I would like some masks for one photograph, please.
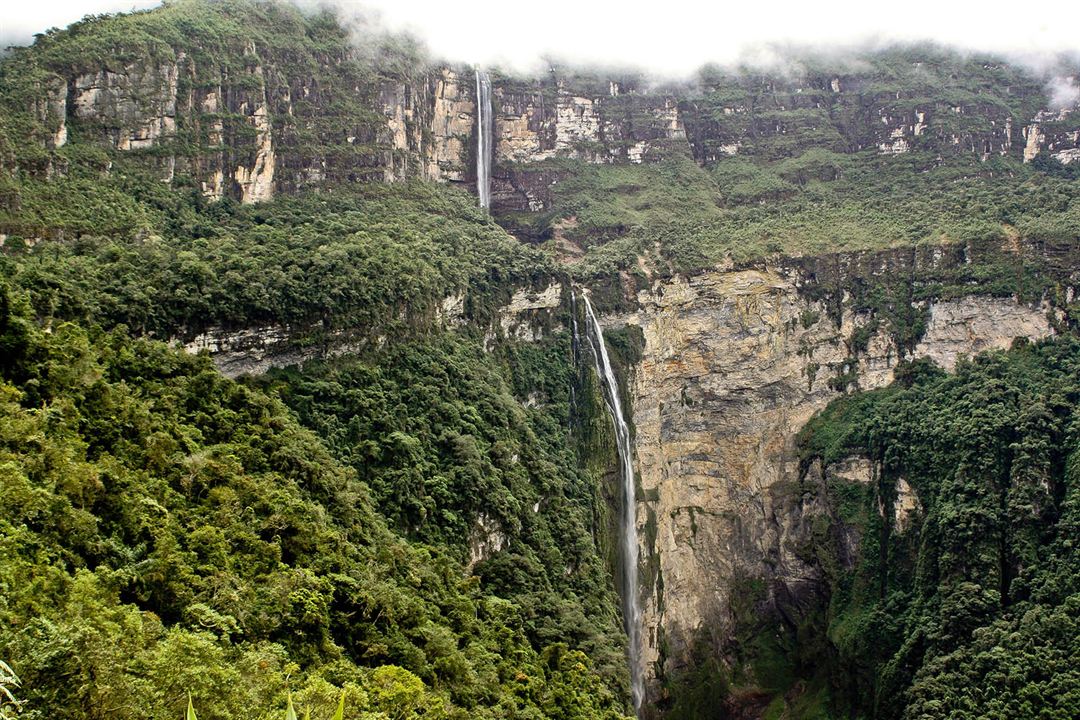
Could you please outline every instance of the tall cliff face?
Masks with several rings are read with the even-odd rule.
[[[410,42],[369,28],[344,24],[329,13],[304,13],[283,2],[179,2],[149,13],[89,19],[67,30],[44,35],[32,48],[20,49],[4,63],[5,111],[0,168],[21,176],[64,174],[74,169],[71,147],[104,149],[113,163],[132,163],[176,187],[195,186],[209,201],[229,197],[250,204],[318,185],[413,178],[464,180],[475,109],[469,82],[460,83],[459,69],[430,66]]]
[[[105,147],[117,158],[131,159],[177,187],[193,182],[207,199],[230,197],[250,203],[321,184],[413,178],[471,183],[475,176],[476,92],[470,68],[432,65],[399,38],[346,29],[324,15],[304,15],[281,4],[223,3],[201,13],[199,3],[180,3],[157,12],[85,22],[68,31],[51,34],[5,63],[16,92],[5,98],[9,147],[0,147],[0,166],[19,173],[67,173],[72,158],[58,151],[70,145]],[[547,209],[560,170],[550,162],[561,158],[592,163],[638,163],[659,160],[676,148],[705,166],[731,154],[769,161],[819,149],[840,153],[871,151],[890,156],[914,151],[1031,160],[1042,151],[1067,164],[1080,154],[1080,122],[1073,108],[1049,109],[1041,78],[997,61],[975,62],[925,47],[871,56],[859,71],[804,64],[788,73],[703,71],[693,84],[658,86],[638,75],[553,68],[547,77],[494,76],[495,212],[537,212]],[[23,151],[15,138],[30,135],[38,152]],[[89,50],[78,45],[93,36]]]
[[[240,72],[218,64],[203,65],[182,49],[168,48],[163,59],[47,75],[38,91],[46,98],[32,100],[44,128],[38,142],[49,151],[67,145],[72,121],[79,126],[78,139],[136,158],[170,184],[179,176],[195,178],[205,198],[217,201],[228,195],[246,203],[270,200],[276,192],[292,192],[322,184],[362,181],[396,181],[413,178],[471,184],[475,180],[476,101],[472,71],[462,67],[417,68],[404,77],[370,77],[348,72],[357,61],[352,50],[343,47],[335,57],[321,58],[309,76],[299,74],[278,51],[250,42],[244,47]],[[685,137],[673,97],[596,98],[536,83],[521,87],[509,82],[494,93],[496,162],[503,165],[496,187],[501,207],[544,208],[507,166],[561,157],[601,163],[621,161],[642,162],[656,140]],[[356,108],[353,113],[326,112],[340,104]]]
[[[638,293],[634,312],[607,317],[608,326],[637,325],[643,336],[642,360],[629,377],[639,487],[637,513],[643,572],[645,643],[643,659],[653,701],[662,697],[661,683],[689,667],[702,649],[725,656],[737,626],[736,605],[757,602],[755,613],[796,615],[824,602],[820,570],[803,552],[814,516],[828,513],[800,473],[795,437],[811,416],[849,388],[874,389],[890,383],[899,360],[925,357],[950,370],[960,358],[988,349],[1008,347],[1017,338],[1039,339],[1054,334],[1055,312],[1040,302],[1019,302],[1013,297],[970,296],[913,303],[923,333],[910,344],[876,314],[845,297],[838,305],[817,291],[831,281],[808,268],[843,267],[841,287],[912,273],[914,256],[867,254],[761,268],[721,270],[660,282]],[[896,508],[901,528],[920,503],[910,488],[900,488]],[[870,465],[853,459],[849,465],[829,469],[861,482],[870,482]],[[927,276],[957,261],[938,251],[921,257]],[[738,597],[756,584],[766,589],[760,598]]]
[[[172,183],[178,174],[195,179],[206,199],[219,200],[227,195],[246,203],[270,200],[276,192],[291,192],[324,183],[370,180],[392,181],[412,177],[456,181],[465,180],[475,103],[456,71],[444,67],[414,82],[389,79],[375,82],[362,78],[334,78],[339,82],[354,82],[347,99],[363,110],[350,117],[327,117],[324,109],[335,104],[325,78],[294,76],[272,50],[249,43],[242,56],[246,66],[240,73],[218,66],[203,67],[181,50],[172,58],[147,67],[144,62],[58,77],[49,96],[50,148],[61,148],[69,141],[69,120],[78,124],[80,138],[137,158],[154,167],[163,181]],[[350,63],[347,53],[318,68],[328,74]]]

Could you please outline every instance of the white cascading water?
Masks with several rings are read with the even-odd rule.
[[[477,68],[475,72],[476,82],[477,130],[477,155],[476,162],[477,190],[480,207],[485,209],[490,207],[490,185],[493,142],[493,124],[490,79],[486,73]]]
[[[587,295],[583,294],[587,323],[587,335],[596,363],[596,371],[603,380],[605,401],[610,412],[616,435],[619,460],[624,493],[622,518],[623,610],[627,636],[632,696],[635,712],[639,713],[644,697],[644,682],[641,664],[641,613],[638,595],[638,567],[639,551],[636,518],[635,482],[629,429],[623,414],[616,380],[610,363],[601,328]]]
[[[573,364],[575,369],[579,367],[580,359],[580,345],[577,318],[576,293],[571,292],[571,318],[572,334],[571,345]],[[575,410],[577,406],[576,385],[571,382],[570,389],[570,411],[568,414],[568,431],[572,430],[573,426]]]

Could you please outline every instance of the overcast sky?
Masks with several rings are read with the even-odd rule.
[[[531,68],[544,53],[567,59],[644,67],[670,75],[685,75],[708,61],[731,62],[767,42],[847,46],[868,41],[931,39],[962,47],[1031,55],[1052,51],[1080,51],[1080,2],[1076,0],[1043,0],[1006,5],[1000,0],[895,0],[888,2],[869,0],[714,0],[710,2],[653,0],[339,0],[335,3],[350,8],[377,8],[389,28],[408,29],[425,39],[436,55],[457,60]],[[33,34],[54,26],[62,27],[89,13],[122,11],[155,6],[160,0],[0,0],[0,41],[29,42]],[[320,0],[302,0],[309,5]]]

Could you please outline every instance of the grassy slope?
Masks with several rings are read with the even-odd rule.
[[[586,255],[570,267],[582,278],[604,276],[616,271],[690,272],[731,260],[739,263],[776,255],[811,255],[841,251],[994,240],[1073,240],[1080,235],[1080,187],[1069,167],[1044,163],[1050,173],[1002,157],[986,163],[958,159],[942,165],[926,154],[883,158],[871,150],[849,155],[812,148],[793,158],[774,162],[735,156],[701,169],[687,156],[675,154],[656,165],[591,166],[567,161],[551,162],[567,175],[558,185],[554,205],[545,221],[554,225],[564,218],[574,218],[572,226],[561,228],[560,235],[584,247]]]

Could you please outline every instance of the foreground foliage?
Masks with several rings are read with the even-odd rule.
[[[190,692],[203,718],[277,717],[290,687],[298,706],[328,717],[345,689],[349,717],[618,717],[620,704],[582,653],[555,642],[537,650],[528,639],[520,606],[483,592],[475,579],[462,578],[459,564],[436,547],[407,543],[389,530],[353,471],[334,461],[317,437],[300,427],[281,403],[262,391],[221,378],[205,357],[190,357],[119,331],[103,333],[60,321],[43,330],[33,321],[23,296],[5,291],[0,297],[0,374],[0,656],[8,657],[23,681],[24,718],[113,718],[180,717]]]

